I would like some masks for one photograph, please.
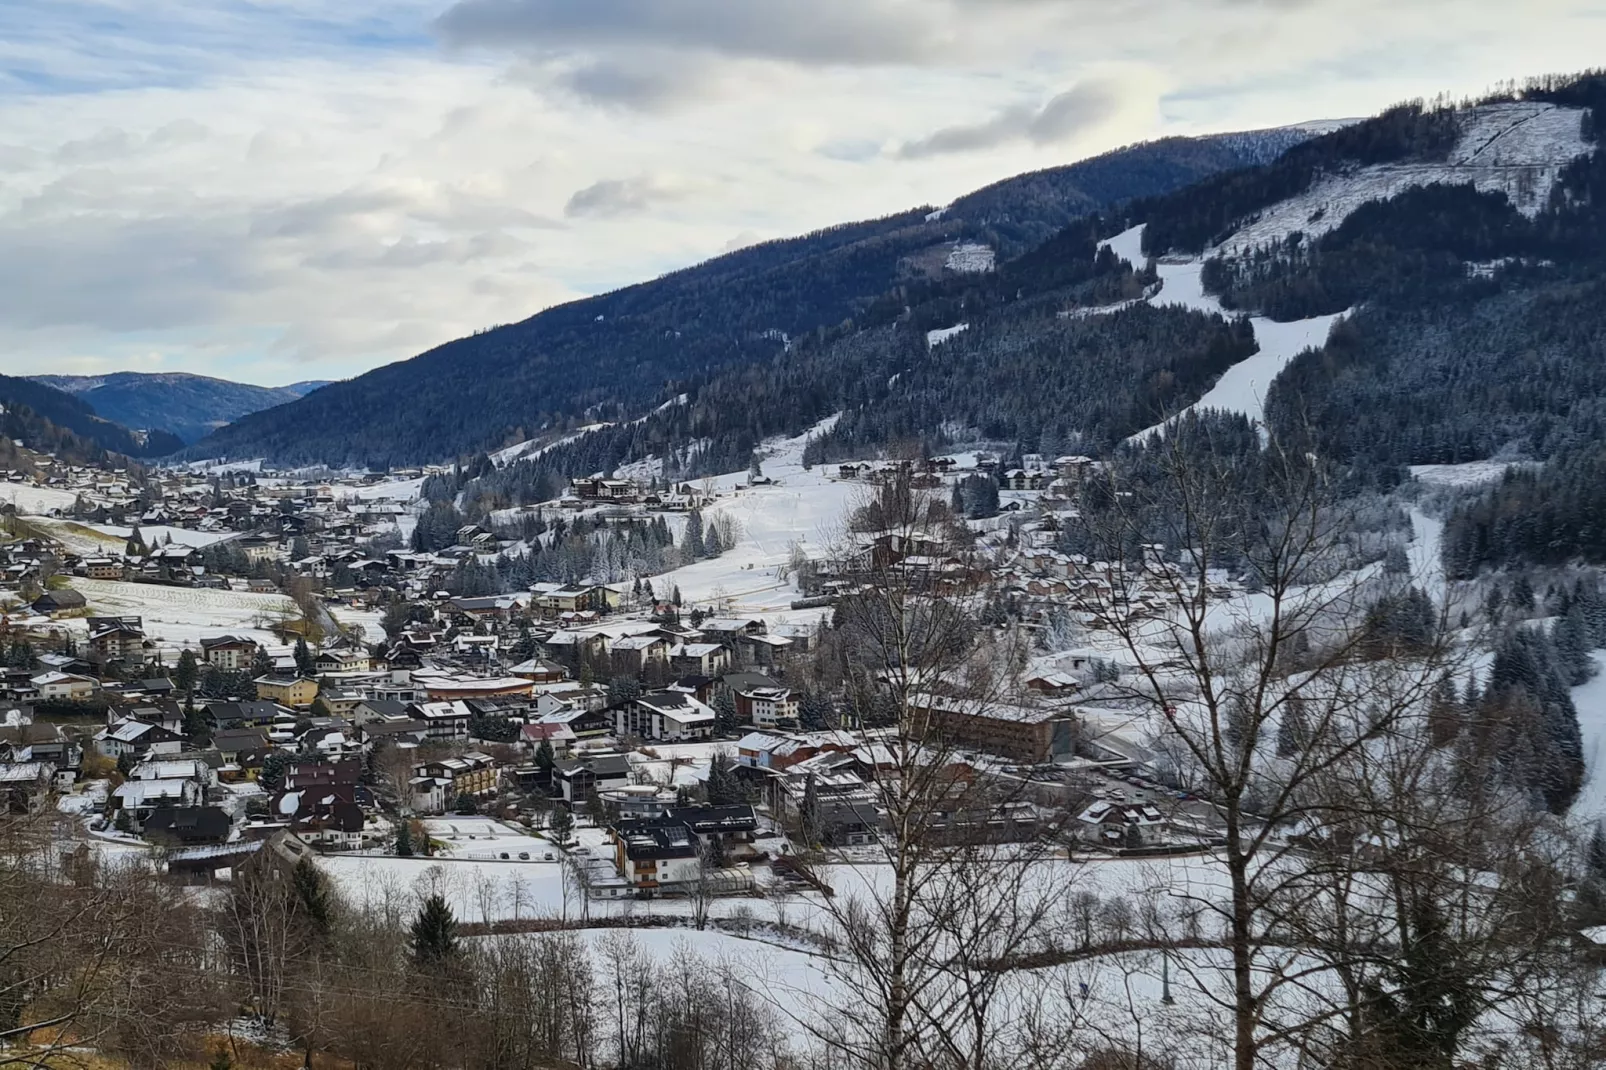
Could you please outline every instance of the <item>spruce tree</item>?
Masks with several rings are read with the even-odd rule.
[[[395,852],[398,857],[411,857],[415,854],[412,840],[411,823],[404,818],[399,822],[396,833]]]
[[[410,948],[415,966],[422,970],[434,970],[450,963],[459,953],[456,918],[443,897],[438,894],[433,894],[426,899],[410,929]]]
[[[720,806],[741,803],[742,797],[740,787],[722,759],[716,755],[711,759],[709,772],[705,785],[705,792],[709,805]]]
[[[566,846],[574,827],[574,818],[568,807],[560,804],[553,809],[550,825],[550,831],[556,843],[561,846]]]
[[[328,933],[331,921],[331,909],[328,889],[324,876],[312,863],[310,858],[304,856],[292,870],[292,884],[298,908],[320,935]]]
[[[739,717],[732,693],[728,687],[721,687],[715,697],[713,707],[716,715],[715,722],[715,732],[724,735],[735,732],[740,724]]]
[[[199,678],[199,669],[197,660],[193,650],[186,647],[182,652],[172,675],[174,685],[187,696],[192,695]]]
[[[316,675],[315,660],[304,638],[298,636],[294,649],[293,655],[298,674],[304,677],[311,677]]]

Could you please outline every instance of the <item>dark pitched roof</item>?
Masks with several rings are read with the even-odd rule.
[[[231,819],[225,811],[217,807],[157,807],[143,824],[146,834],[163,834],[186,843],[203,842],[220,842],[226,839],[232,827]]]
[[[757,826],[756,816],[753,806],[745,804],[736,805],[680,807],[667,809],[661,820],[678,822],[684,824],[700,835],[749,831],[755,830]]]
[[[406,717],[407,705],[395,699],[365,699],[359,705],[381,717],[388,718],[402,718]]]

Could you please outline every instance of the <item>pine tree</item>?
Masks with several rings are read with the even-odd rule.
[[[292,871],[292,884],[298,908],[320,935],[327,934],[331,923],[331,909],[328,888],[322,872],[316,868],[308,857],[303,856]]]
[[[415,854],[412,840],[411,823],[403,817],[398,824],[395,843],[395,852],[398,857],[411,857]]]
[[[574,818],[568,807],[559,804],[553,810],[550,825],[550,831],[557,845],[563,846],[567,844],[574,827]]]
[[[298,637],[294,648],[293,655],[298,674],[304,677],[311,677],[316,675],[315,659],[311,653],[304,637]]]
[[[453,960],[458,954],[457,924],[452,911],[442,896],[434,894],[426,899],[410,929],[410,947],[415,966],[423,970],[437,969]]]
[[[716,715],[715,722],[715,730],[717,734],[725,735],[736,731],[739,725],[739,717],[732,693],[728,687],[721,687],[715,697],[713,707]]]
[[[1446,746],[1458,737],[1462,728],[1463,710],[1460,697],[1450,676],[1447,672],[1435,686],[1428,708],[1428,728],[1432,744],[1439,747]]]
[[[688,560],[699,560],[705,556],[706,548],[704,542],[704,526],[701,511],[693,508],[688,515],[686,527],[682,537],[682,551]]]
[[[549,739],[543,738],[537,748],[534,758],[535,765],[549,774],[555,765],[555,756],[553,748]]]
[[[1309,745],[1311,735],[1308,716],[1303,699],[1300,695],[1294,694],[1285,699],[1276,734],[1276,752],[1279,758],[1290,758]]]
[[[717,755],[711,759],[709,772],[705,785],[705,792],[709,805],[717,806],[738,804],[742,801],[742,794],[739,786],[734,777],[726,767],[724,761]]]
[[[286,768],[291,762],[290,756],[281,751],[274,751],[264,756],[257,778],[258,785],[266,792],[270,794],[277,792],[282,784]]]
[[[813,692],[805,692],[799,699],[799,726],[807,731],[820,731],[829,727],[836,714],[834,703],[826,696]]]
[[[198,681],[199,673],[198,663],[194,651],[186,647],[181,654],[172,676],[174,685],[187,696],[191,696]]]

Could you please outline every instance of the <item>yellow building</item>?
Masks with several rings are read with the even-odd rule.
[[[318,694],[318,683],[311,679],[272,676],[263,676],[254,680],[258,700],[272,701],[293,708],[304,708],[310,706]]]

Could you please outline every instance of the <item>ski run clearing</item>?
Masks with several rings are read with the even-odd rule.
[[[1218,251],[1236,253],[1279,242],[1298,230],[1310,241],[1336,228],[1363,203],[1391,198],[1408,189],[1429,184],[1474,185],[1479,191],[1504,193],[1518,210],[1532,217],[1544,207],[1562,167],[1594,148],[1582,138],[1584,110],[1534,102],[1486,104],[1460,114],[1461,136],[1445,162],[1374,165],[1320,178],[1310,189],[1269,208],[1233,234]]]
[[[1228,369],[1199,400],[1183,411],[1217,410],[1243,413],[1258,424],[1263,418],[1265,393],[1271,382],[1298,353],[1323,345],[1333,325],[1349,313],[1345,312],[1281,324],[1259,316],[1249,318],[1260,349],[1253,355]],[[1159,291],[1143,300],[1156,306],[1177,305],[1208,314],[1228,315],[1217,299],[1205,293],[1201,279],[1203,258],[1195,258],[1179,262],[1162,260],[1155,265],[1162,281]],[[1119,257],[1138,267],[1145,263],[1142,244],[1143,225],[1128,230],[1104,243]],[[1137,433],[1132,440],[1139,440],[1165,427],[1164,423]]]

